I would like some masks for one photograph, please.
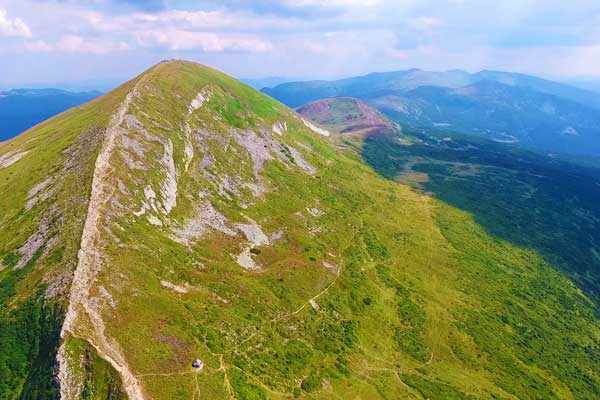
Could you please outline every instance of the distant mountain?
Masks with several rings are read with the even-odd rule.
[[[396,125],[380,112],[369,106],[361,100],[354,98],[330,98],[312,102],[297,109],[299,114],[316,123],[341,134],[358,134],[363,135],[373,133],[380,130],[388,130],[395,129]]]
[[[319,81],[286,83],[262,91],[290,106],[295,107],[318,99],[336,97],[357,97],[374,106],[398,122],[413,127],[446,127],[454,130],[481,135],[499,141],[517,142],[528,148],[546,151],[593,155],[600,155],[600,94],[526,75],[493,71],[483,71],[473,74],[458,70],[443,72],[433,72],[417,70],[378,73],[335,81]]]
[[[572,86],[573,86],[590,91],[598,93],[600,93],[600,80],[578,80],[576,81],[570,81],[566,83]]]
[[[514,142],[529,148],[545,151],[580,154],[600,154],[600,112],[575,102],[520,86],[509,86],[495,81],[485,80],[460,88],[448,88],[425,86],[406,92],[401,95],[387,94],[370,99],[369,103],[399,122],[416,127],[444,127],[457,131],[478,134],[499,142]]]
[[[265,88],[271,88],[283,83],[290,82],[292,79],[281,77],[266,77],[264,78],[247,78],[241,79],[242,82],[258,90]]]
[[[7,140],[35,125],[59,113],[88,101],[102,94],[98,91],[80,92],[72,92],[56,89],[14,89],[6,91],[0,91],[0,141]]]
[[[458,70],[443,72],[433,72],[411,69],[411,70],[369,74],[364,76],[348,78],[334,81],[326,81],[322,80],[301,82],[287,82],[262,91],[291,107],[297,107],[312,101],[325,98],[340,97],[351,97],[366,98],[375,93],[383,91],[404,92],[421,86],[428,85],[447,87],[458,87],[466,85],[472,82],[468,73]]]
[[[595,92],[564,84],[524,74],[503,72],[499,71],[488,71],[484,70],[474,75],[473,83],[486,80],[495,81],[510,86],[526,87],[537,91],[543,93],[552,95],[573,101],[592,108],[600,109],[600,94]]]

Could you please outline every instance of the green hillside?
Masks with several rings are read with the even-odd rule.
[[[0,354],[0,398],[61,398],[110,399],[286,399],[398,399],[595,399],[600,393],[600,326],[596,304],[538,250],[491,234],[473,212],[390,179],[365,162],[355,141],[340,146],[339,138],[319,136],[297,114],[276,101],[215,70],[188,62],[165,62],[111,93],[0,145],[0,190],[10,195],[0,198],[0,251],[3,261],[1,280],[0,344],[14,349]],[[32,244],[38,247],[23,266]],[[203,368],[191,367],[198,358]]]

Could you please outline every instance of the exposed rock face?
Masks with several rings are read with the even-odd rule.
[[[51,186],[55,178],[51,176],[46,179],[33,187],[28,193],[27,197],[26,210],[31,210],[37,203],[45,201],[49,199],[52,195],[54,191]]]
[[[316,208],[312,207],[311,208],[307,208],[307,211],[314,217],[320,217],[324,215],[326,213]]]
[[[226,218],[209,202],[205,200],[196,210],[196,214],[186,220],[182,226],[178,227],[174,227],[170,237],[177,242],[187,245],[191,245],[193,241],[200,238],[206,234],[211,230],[222,233],[229,236],[235,236],[236,232],[231,228]]]
[[[157,168],[162,179],[152,185],[146,185],[143,189],[146,198],[142,203],[140,209],[134,213],[137,217],[150,212],[147,216],[148,220],[156,225],[163,225],[162,221],[176,205],[178,188],[177,180],[178,174],[175,164],[173,143],[171,139],[149,133],[136,116],[129,114],[125,116],[127,130],[119,138],[118,152],[130,169],[146,171]],[[163,149],[161,158],[150,158],[147,149],[154,144],[160,144]]]
[[[283,136],[287,131],[287,121],[279,121],[275,123],[274,123],[272,127],[273,132],[279,135],[279,136]]]
[[[52,208],[43,215],[39,224],[37,231],[31,235],[23,245],[18,250],[21,256],[21,258],[15,266],[15,269],[20,269],[26,266],[41,249],[45,252],[50,250],[54,243],[50,240],[51,226],[52,220],[60,217],[57,208]]]
[[[22,158],[29,152],[25,151],[19,151],[21,152],[12,153],[8,153],[1,156],[0,157],[0,169],[9,167],[17,162]]]
[[[252,250],[270,243],[269,237],[265,235],[260,226],[252,219],[248,218],[248,224],[236,224],[236,228],[243,232],[248,242],[244,247],[241,253],[238,255],[236,260],[238,264],[247,270],[253,271],[257,271],[261,270],[261,266],[254,261]]]
[[[189,109],[189,114],[198,109],[201,108],[204,103],[210,100],[212,93],[210,87],[206,86],[200,91],[192,101],[190,104]]]
[[[330,136],[331,133],[327,130],[319,127],[314,124],[306,119],[302,119],[302,121],[306,127],[310,129],[314,132],[326,137]]]
[[[189,292],[189,290],[184,286],[174,284],[168,281],[162,280],[160,282],[162,286],[168,289],[170,289],[176,292],[181,294],[185,294]]]
[[[205,128],[200,128],[195,130],[194,138],[200,158],[199,166],[205,178],[215,186],[220,195],[230,201],[235,197],[250,202],[267,192],[268,188],[261,174],[265,163],[276,160],[292,167],[296,167],[308,174],[315,174],[317,169],[305,160],[301,152],[292,146],[280,142],[269,132],[260,129],[252,130],[228,129],[227,134],[220,134]],[[226,160],[220,160],[220,164],[232,164],[231,169],[235,171],[239,166],[233,164],[245,164],[249,162],[252,173],[252,178],[238,174],[225,173],[216,165],[215,154],[216,149],[231,153],[228,157],[234,157]]]

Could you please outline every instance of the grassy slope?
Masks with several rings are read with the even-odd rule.
[[[565,278],[548,265],[539,254],[491,237],[469,214],[376,175],[353,153],[339,153],[331,144],[309,132],[281,105],[214,71],[186,63],[161,64],[146,75],[146,90],[156,95],[143,97],[135,114],[152,134],[173,139],[178,170],[182,170],[181,122],[190,100],[206,85],[210,85],[215,97],[194,114],[194,127],[204,127],[228,139],[231,126],[256,129],[286,118],[289,130],[282,140],[298,149],[301,142],[314,150],[301,152],[319,171],[314,177],[276,161],[267,162],[263,174],[270,192],[244,210],[241,205],[248,195],[233,201],[221,199],[198,171],[198,156],[192,163],[189,174],[180,174],[178,204],[171,217],[180,221],[192,212],[194,197],[201,190],[208,191],[212,204],[233,222],[244,222],[244,214],[256,220],[268,235],[282,228],[285,237],[271,246],[260,247],[257,259],[265,268],[260,274],[243,271],[229,255],[240,248],[239,240],[215,232],[188,249],[168,238],[168,228],[159,228],[129,214],[114,219],[120,228],[113,230],[121,242],[107,246],[110,267],[105,269],[99,282],[110,288],[118,308],[104,313],[108,333],[117,338],[150,398],[189,398],[198,395],[210,398],[285,398],[297,396],[315,398],[597,398],[600,382],[597,372],[600,331],[593,304]],[[210,145],[222,172],[249,177],[249,161],[243,150],[229,139],[229,146]],[[119,178],[131,188],[160,182],[161,171],[128,172],[123,166]],[[161,279],[189,287],[185,295],[160,286]],[[200,374],[195,373],[189,365],[197,356],[207,364]],[[321,264],[325,261],[342,267],[339,277]],[[326,214],[318,218],[307,213],[306,207],[317,207]],[[163,129],[150,123],[153,118],[175,128]],[[146,157],[161,157],[158,144]],[[319,294],[317,311],[307,301]],[[202,261],[206,269],[196,268],[195,262]]]
[[[385,176],[412,183],[429,192],[447,203],[472,213],[478,223],[494,236],[523,247],[535,249],[548,261],[566,273],[598,304],[600,284],[600,249],[596,233],[600,227],[600,190],[598,171],[487,141],[449,133],[426,133],[405,130],[404,134],[411,135],[418,140],[411,146],[402,145],[393,136],[387,135],[368,137],[361,151],[365,160]],[[453,137],[451,141],[441,139],[449,135]]]
[[[28,151],[24,158],[9,167],[0,170],[0,260],[5,265],[0,270],[0,381],[0,399],[27,398],[52,398],[58,394],[53,380],[55,352],[65,307],[65,294],[68,289],[70,272],[75,265],[94,163],[105,125],[125,88],[110,96],[69,111],[32,129],[10,141],[0,144],[0,156],[9,153]],[[23,269],[14,271],[13,267],[21,257],[18,250],[37,231],[47,218],[49,235],[33,258]],[[47,200],[41,201],[30,210],[26,210],[27,193],[35,186],[49,177],[55,178],[50,186],[53,193]]]

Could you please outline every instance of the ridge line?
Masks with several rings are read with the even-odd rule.
[[[62,343],[57,354],[58,370],[58,378],[60,389],[60,399],[65,400],[77,399],[79,388],[69,387],[73,377],[71,373],[65,347],[65,338],[67,334],[85,340],[96,349],[97,354],[111,365],[120,375],[123,387],[130,400],[143,400],[144,398],[140,382],[129,368],[117,342],[108,338],[104,334],[105,327],[100,313],[91,302],[90,290],[102,267],[101,236],[101,223],[104,219],[103,211],[114,193],[114,187],[110,185],[108,178],[112,171],[110,160],[116,147],[116,140],[123,131],[122,125],[133,100],[139,94],[137,89],[141,79],[135,83],[112,117],[107,127],[104,142],[95,162],[91,192],[81,239],[77,265],[73,274],[68,307],[60,334]],[[92,325],[90,331],[83,334],[77,334],[77,324],[83,313]]]

